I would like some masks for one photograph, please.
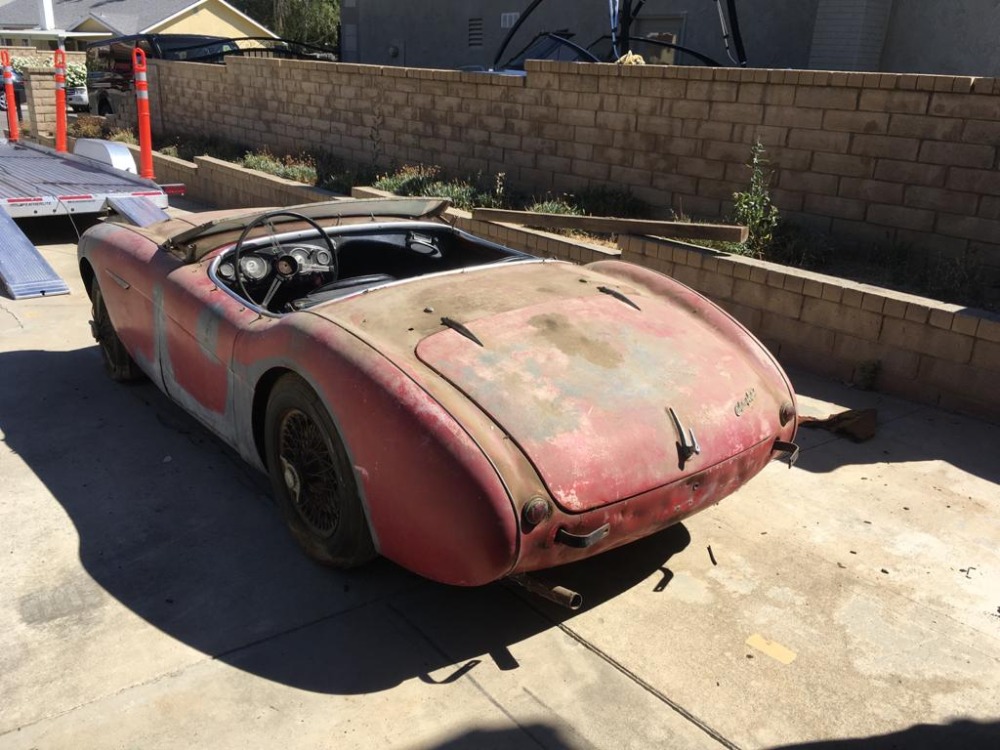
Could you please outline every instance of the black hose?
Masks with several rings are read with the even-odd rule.
[[[527,18],[533,13],[535,9],[543,0],[533,0],[525,11],[520,15],[511,28],[501,44],[497,52],[492,65],[493,70],[497,70],[501,58],[513,37]]]
[[[747,67],[747,60],[740,29],[738,15],[736,5],[736,0],[727,0],[727,5],[733,40],[740,67]]]

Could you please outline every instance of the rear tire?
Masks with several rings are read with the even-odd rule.
[[[94,277],[91,287],[92,311],[92,333],[100,348],[105,368],[112,380],[119,382],[131,382],[143,379],[145,375],[129,354],[120,339],[108,314],[99,283]]]
[[[274,493],[290,531],[307,555],[321,563],[340,568],[356,567],[373,559],[376,553],[361,501],[353,468],[345,447],[325,407],[310,386],[298,375],[288,374],[277,380],[268,402],[265,419],[265,454]]]

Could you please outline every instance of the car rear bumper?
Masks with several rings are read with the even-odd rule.
[[[738,489],[764,468],[772,459],[787,458],[787,445],[780,436],[761,442],[737,455],[701,471],[694,471],[683,479],[591,511],[570,515],[557,510],[552,517],[537,527],[523,533],[519,558],[511,573],[516,574],[554,567],[589,557],[653,534],[686,518],[718,502]]]

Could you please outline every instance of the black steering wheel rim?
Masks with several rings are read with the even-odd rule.
[[[249,295],[246,289],[240,265],[240,254],[247,238],[253,230],[279,216],[285,216],[302,221],[314,228],[327,245],[331,255],[331,272],[333,277],[330,282],[336,281],[339,276],[339,263],[336,245],[333,240],[315,220],[295,211],[282,209],[263,213],[252,220],[242,231],[234,247],[234,269],[240,292],[244,299],[257,304],[256,300]]]

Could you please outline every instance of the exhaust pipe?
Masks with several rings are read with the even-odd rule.
[[[526,574],[522,574],[509,577],[511,581],[519,585],[529,592],[574,611],[578,610],[582,605],[582,596],[578,593],[562,586],[550,586]]]

